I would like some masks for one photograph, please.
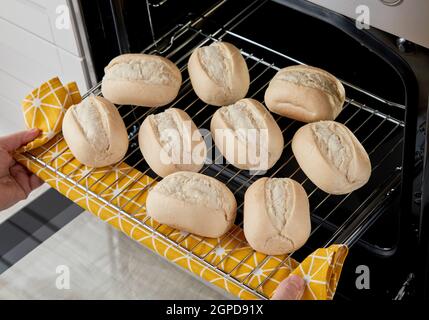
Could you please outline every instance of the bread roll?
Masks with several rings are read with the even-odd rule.
[[[204,140],[194,123],[187,113],[179,109],[171,108],[155,115],[148,115],[141,126],[139,133],[139,143],[142,154],[148,164],[153,171],[160,176],[164,177],[172,173],[180,171],[189,171],[198,172],[202,167],[206,158],[207,150]]]
[[[189,60],[188,69],[193,88],[199,98],[209,105],[220,106],[231,104],[245,97],[249,88],[250,78],[248,69],[246,63],[239,50],[234,45],[224,42],[215,42],[208,46],[201,47],[194,50]]]
[[[278,125],[268,110],[260,103],[253,99],[242,99],[232,105],[218,109],[213,116],[211,122],[211,131],[216,145],[225,158],[232,164],[240,169],[251,170],[267,170],[273,166],[281,156],[284,145],[283,135]]]
[[[182,81],[181,73],[177,66],[169,60],[160,56],[141,54],[124,54],[113,59],[105,69],[105,74],[102,81],[102,93],[104,97],[114,103],[119,104],[137,105],[147,107],[157,107],[165,105],[174,100],[178,94]]]
[[[293,66],[279,70],[270,83],[265,93],[265,102],[268,108],[275,113],[293,119],[304,122],[313,122],[323,120],[334,120],[340,113],[345,100],[345,90],[341,82],[328,72],[317,68],[306,66]]]
[[[188,172],[177,172],[168,176],[161,181],[150,191],[146,202],[147,214],[157,221],[175,228],[202,236],[207,237],[219,237],[226,233],[231,227],[235,221],[237,207],[235,198],[231,191],[221,182],[213,178],[198,173]]]
[[[303,171],[314,184],[322,190],[331,194],[347,194],[361,187],[368,182],[371,172],[371,165],[369,157],[366,151],[354,135],[347,127],[340,123],[332,121],[322,121],[305,125],[298,130],[295,135],[292,142],[292,149],[296,159]]]
[[[89,96],[78,105],[74,105],[68,109],[64,117],[62,129],[64,138],[76,159],[87,166],[96,167],[101,167],[113,164],[120,161],[126,154],[128,147],[128,137],[126,128],[121,116],[115,106],[110,102],[102,97],[94,96]]]
[[[252,184],[247,190],[245,194],[244,207],[244,233],[247,240],[252,248],[262,253],[270,255],[277,255],[290,253],[300,248],[307,240],[310,234],[311,226],[308,197],[303,187],[294,180],[286,178],[261,178]]]

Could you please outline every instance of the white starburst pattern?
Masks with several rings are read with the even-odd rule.
[[[51,159],[55,159],[59,157],[61,153],[59,151],[55,151],[51,153],[51,155],[50,153]]]
[[[217,240],[217,246],[210,245],[212,244],[206,243],[213,249],[209,249],[211,252],[209,256],[211,256],[210,263],[216,265],[218,268],[226,271],[231,270],[236,266],[240,264],[240,267],[234,271],[238,271],[242,267],[247,268],[251,268],[251,266],[247,264],[247,262],[234,255],[246,248],[244,242],[239,242],[238,244],[234,241],[235,239],[231,238],[226,242],[222,244],[221,238]],[[222,255],[218,255],[217,253],[223,253]],[[216,248],[219,250],[216,253]]]
[[[307,290],[310,294],[312,298],[313,299],[317,299],[317,295],[315,293],[312,288],[312,284],[322,285],[323,286],[327,286],[327,282],[325,281],[316,280],[315,278],[318,273],[322,270],[323,270],[327,263],[329,257],[320,256],[314,255],[310,255],[310,259],[311,257],[310,264],[307,271],[304,270],[301,263],[298,267],[302,276],[305,281],[307,285]],[[319,265],[314,263],[315,257],[319,260],[325,260]],[[313,268],[314,266],[318,266],[318,267],[314,272]]]
[[[46,136],[49,140],[53,138],[56,134],[55,131],[51,130],[47,132],[46,131]]]
[[[310,283],[312,278],[311,279],[311,275],[307,274],[306,273],[303,277],[303,281],[304,280],[306,284],[309,284]]]
[[[39,98],[35,98],[33,101],[33,104],[34,108],[40,108],[42,106],[42,102]]]
[[[217,257],[223,257],[221,256],[225,255],[226,251],[225,248],[221,247],[222,246],[218,246],[216,247],[214,252]]]
[[[187,237],[189,234],[189,232],[179,230],[178,234],[179,232],[179,237],[182,238]]]
[[[88,175],[91,171],[91,169],[85,166],[81,171],[80,169],[79,176],[83,178],[83,177],[87,177]],[[76,176],[78,176],[77,174]]]
[[[254,271],[257,269],[255,269],[259,264],[258,257],[254,254],[249,258],[243,261],[239,262],[240,263],[240,267],[238,267],[236,271],[240,271],[240,269],[244,269],[244,271],[240,273],[235,275],[235,278],[242,280],[247,279],[246,281],[247,283],[251,283],[255,277],[258,279],[258,284],[260,283],[261,279],[261,277],[265,275],[265,272],[270,270],[264,270],[263,268],[259,269],[263,271],[261,274],[255,275]]]
[[[253,275],[256,276],[260,277],[261,276],[265,273],[264,272],[261,268],[255,268],[253,272]]]
[[[121,194],[122,190],[122,189],[117,186],[116,186],[111,193],[114,198],[116,198]]]

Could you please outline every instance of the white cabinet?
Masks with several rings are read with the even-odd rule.
[[[77,34],[76,23],[83,23],[77,21],[72,9],[67,0],[1,0],[0,5],[0,135],[13,132],[24,128],[20,102],[31,90],[50,78],[57,76],[65,83],[72,81],[77,82],[82,93],[88,90],[91,85],[87,71],[90,64],[82,53],[81,46],[86,37]],[[71,28],[57,28],[56,22],[59,15],[64,13],[68,8],[70,15]]]

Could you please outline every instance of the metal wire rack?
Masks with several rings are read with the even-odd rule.
[[[368,152],[372,163],[372,177],[366,186],[350,194],[342,196],[329,195],[318,189],[302,172],[293,156],[290,145],[293,135],[302,124],[280,116],[275,116],[284,136],[285,144],[282,157],[275,166],[263,175],[270,177],[289,177],[301,183],[308,193],[311,208],[312,230],[310,238],[305,246],[289,256],[299,261],[318,247],[327,246],[335,242],[339,234],[355,219],[360,215],[368,203],[377,200],[387,181],[391,181],[400,174],[400,169],[404,122],[371,107],[371,102],[404,109],[401,105],[395,104],[376,96],[349,83],[344,83],[349,94],[345,106],[337,120],[348,126],[362,143]],[[214,41],[224,40],[235,44],[239,47],[248,65],[251,78],[251,83],[248,96],[263,102],[264,91],[273,76],[281,67],[302,62],[262,45],[233,32],[234,26],[240,22],[232,21],[228,28],[221,28],[210,34],[206,34],[192,24],[183,26],[171,36],[170,43],[161,53],[177,64],[183,75],[183,84],[178,97],[174,102],[164,108],[145,108],[133,106],[117,106],[127,126],[130,142],[129,150],[123,162],[140,171],[140,176],[134,179],[147,175],[157,181],[161,180],[147,165],[141,155],[136,138],[140,125],[147,115],[173,107],[182,109],[188,113],[200,129],[208,129],[211,117],[216,109],[200,101],[193,91],[187,72],[187,60],[196,47],[207,45]],[[60,152],[48,161],[42,160],[46,150],[41,154],[35,155],[28,153],[28,157],[54,172],[61,178],[66,180],[111,208],[119,212],[175,247],[180,248],[208,268],[262,299],[268,298],[261,289],[271,276],[286,263],[286,259],[278,259],[278,264],[265,279],[255,286],[249,285],[249,277],[271,257],[266,255],[255,269],[248,272],[244,277],[236,278],[233,273],[255,252],[249,248],[248,252],[231,270],[224,270],[220,267],[232,252],[247,245],[239,238],[235,238],[237,242],[230,252],[215,263],[206,259],[217,247],[201,255],[195,250],[207,240],[201,237],[192,247],[185,246],[184,242],[193,235],[185,234],[178,240],[173,240],[170,233],[160,232],[162,225],[149,225],[147,216],[142,218],[135,215],[145,209],[144,202],[134,213],[125,210],[128,203],[141,194],[150,190],[154,183],[149,184],[125,204],[118,206],[112,202],[120,193],[107,200],[104,194],[114,183],[124,178],[125,172],[96,195],[91,189],[92,185],[86,187],[78,183],[93,173],[91,169],[78,180],[72,178],[74,172],[64,174],[61,169],[74,159],[72,158],[56,168],[53,164],[66,150]],[[248,186],[262,176],[257,174],[237,169],[225,161],[213,145],[209,150],[209,155],[216,155],[216,159],[206,164],[200,172],[214,177],[225,183],[233,192],[238,202],[238,216],[235,226],[226,234],[233,237],[242,227],[242,217],[243,195]],[[355,92],[364,95],[365,103],[356,101],[351,95]],[[100,95],[100,84],[84,95]],[[145,50],[146,53],[156,53],[155,44]],[[132,187],[133,181],[123,186],[122,191]],[[60,136],[51,148],[63,141]],[[219,247],[225,240],[225,236],[219,239]],[[102,180],[104,176],[100,176],[93,185]],[[346,243],[350,244],[348,237]]]

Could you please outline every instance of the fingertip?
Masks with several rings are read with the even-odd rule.
[[[42,131],[38,128],[31,128],[33,129],[29,129],[26,134],[26,138],[31,141],[31,140],[35,139],[40,133]]]
[[[299,300],[302,298],[305,288],[305,280],[301,277],[297,275],[291,275],[288,277],[279,284],[272,297],[272,300]]]
[[[0,138],[0,146],[5,150],[9,152],[12,152],[24,145],[34,140],[41,132],[41,130],[37,128],[33,128],[28,130],[19,132],[6,136]]]
[[[293,282],[296,286],[300,288],[305,286],[305,280],[301,277],[297,275],[293,274],[288,277],[290,282]]]
[[[295,300],[299,300],[301,299],[303,295],[305,290],[306,282],[302,277],[293,274],[289,276],[289,280],[290,286],[295,288]]]

